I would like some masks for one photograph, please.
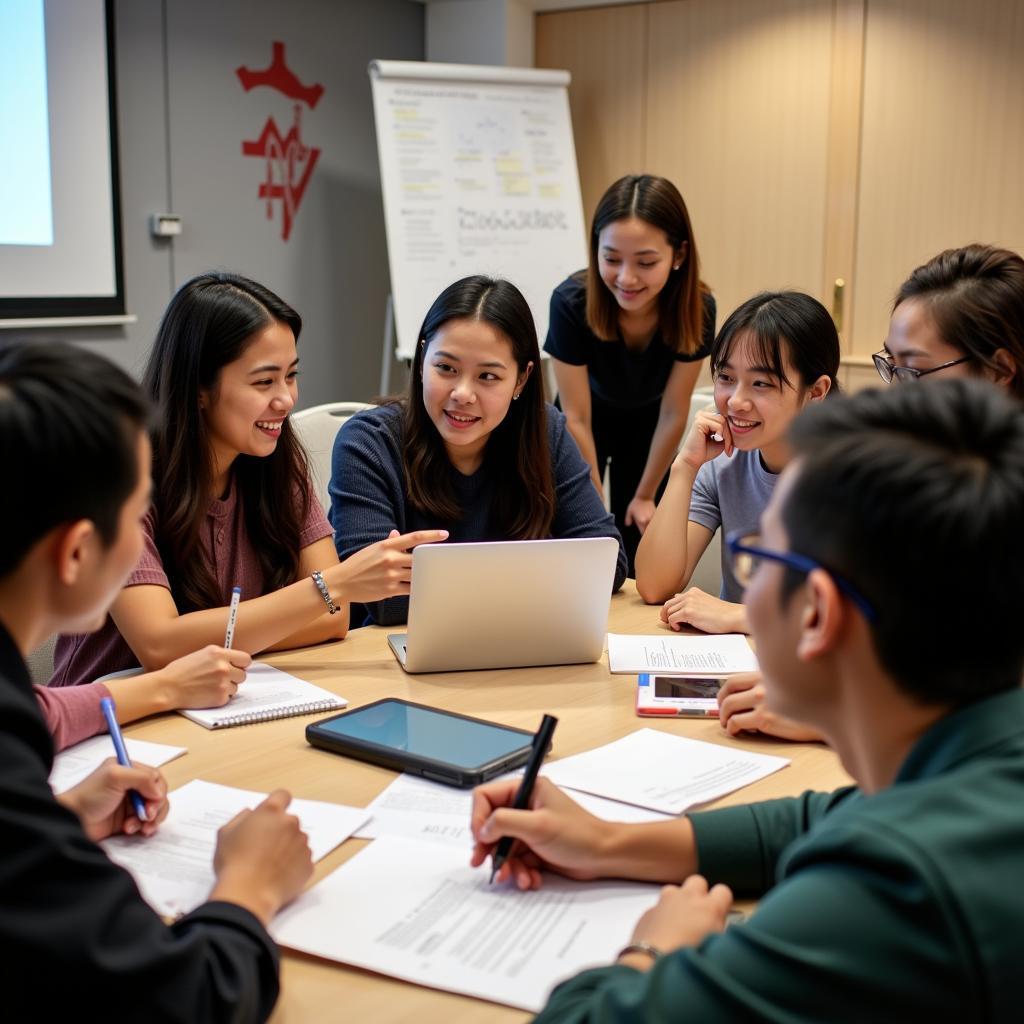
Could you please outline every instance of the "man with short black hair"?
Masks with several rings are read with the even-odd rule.
[[[1019,886],[1024,842],[1024,629],[1024,417],[1018,404],[983,382],[959,379],[925,388],[912,385],[824,404],[802,415],[790,434],[796,458],[787,468],[762,519],[760,538],[731,538],[771,710],[818,728],[859,786],[702,813],[664,823],[625,825],[596,820],[541,778],[530,811],[511,810],[515,785],[499,782],[480,788],[473,799],[474,863],[481,864],[503,834],[524,844],[498,876],[536,887],[543,866],[581,878],[622,877],[670,883],[613,965],[580,974],[555,990],[540,1021],[747,1021],[1020,1020],[1020,934],[1024,924],[1024,890]],[[763,899],[749,921],[722,931],[733,891]]]
[[[4,532],[0,544],[0,941],[4,1018],[54,1020],[80,1016],[106,1020],[259,1021],[268,1017],[278,993],[278,953],[265,928],[274,913],[299,892],[312,871],[308,843],[295,818],[284,813],[291,797],[279,790],[220,830],[215,864],[217,879],[210,901],[169,927],[143,902],[130,876],[109,861],[95,841],[120,832],[152,835],[167,811],[166,784],[157,769],[107,762],[84,782],[55,799],[48,784],[54,748],[31,686],[24,656],[55,632],[96,630],[142,550],[141,520],[148,509],[150,456],[145,401],[131,378],[97,355],[66,345],[0,343],[0,474],[5,484]],[[126,796],[133,789],[145,800],[146,821],[136,816]]]

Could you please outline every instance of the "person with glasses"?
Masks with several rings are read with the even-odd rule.
[[[1011,569],[1024,563],[1024,417],[1017,403],[982,381],[951,380],[930,387],[864,391],[841,402],[818,403],[799,418],[788,435],[794,453],[761,519],[759,538],[731,541],[771,708],[816,726],[856,783],[836,791],[701,812],[659,823],[613,824],[589,815],[546,779],[538,779],[528,810],[514,810],[515,780],[489,783],[473,793],[473,865],[482,865],[504,835],[519,840],[497,879],[535,890],[548,870],[578,879],[629,878],[664,884],[656,905],[641,918],[614,963],[583,972],[556,988],[537,1021],[615,1024],[653,1020],[835,1022],[908,1020],[1014,1022],[1020,1019],[1019,963],[1024,893],[1019,883],[1024,834],[1024,635],[1019,628],[1024,575]],[[762,901],[744,923],[724,928],[733,893]]]
[[[876,369],[885,384],[979,375],[1002,386],[1019,398],[1024,400],[1024,261],[1019,254],[992,246],[976,244],[944,251],[914,270],[898,291],[884,348],[872,356]]]
[[[800,292],[764,292],[742,303],[725,322],[711,349],[715,406],[699,411],[672,465],[668,484],[639,546],[636,563],[637,590],[647,603],[664,603],[660,618],[675,630],[687,624],[711,633],[747,631],[746,618],[727,548],[722,547],[722,588],[717,597],[686,586],[716,530],[752,532],[790,455],[785,431],[801,409],[838,392],[839,339],[832,319],[820,301]]]
[[[971,245],[943,252],[916,269],[902,285],[896,299],[884,348],[871,357],[884,383],[934,382],[955,377],[978,376],[992,381],[1020,399],[1024,399],[1024,259],[1014,252],[985,245]],[[732,736],[747,731],[758,731],[794,740],[820,739],[810,728],[781,718],[764,706],[765,689],[758,673],[730,677],[719,692],[720,723]]]

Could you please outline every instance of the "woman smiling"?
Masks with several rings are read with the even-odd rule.
[[[563,414],[544,403],[538,370],[540,355],[532,314],[522,294],[509,282],[475,275],[454,283],[437,298],[424,319],[406,398],[354,416],[340,430],[333,454],[330,516],[343,566],[356,553],[396,531],[444,528],[455,542],[606,536],[619,539],[615,524],[590,482],[590,470],[568,432]],[[406,621],[409,600],[401,597],[366,605],[372,619],[384,625]],[[621,546],[615,588],[625,579],[626,561]]]
[[[439,533],[389,539],[341,566],[331,541],[331,528],[310,486],[306,458],[288,420],[297,398],[299,318],[295,310],[268,289],[239,275],[211,272],[192,279],[177,292],[163,317],[144,377],[144,386],[159,412],[153,435],[153,501],[144,519],[145,542],[141,559],[111,608],[110,617],[99,633],[59,639],[52,685],[71,685],[138,664],[151,670],[224,637],[232,588],[239,585],[244,599],[236,612],[235,646],[249,653],[343,638],[348,626],[348,603],[408,592],[413,545],[445,536]]]

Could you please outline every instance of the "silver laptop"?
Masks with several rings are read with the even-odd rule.
[[[602,654],[619,547],[618,541],[608,537],[425,545],[415,548],[407,633],[389,635],[389,644],[404,669],[410,673],[519,667],[595,662]]]

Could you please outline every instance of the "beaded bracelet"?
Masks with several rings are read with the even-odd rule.
[[[311,574],[311,578],[317,587],[327,606],[329,613],[333,615],[341,609],[333,602],[328,588],[325,582],[321,571],[317,570]]]

